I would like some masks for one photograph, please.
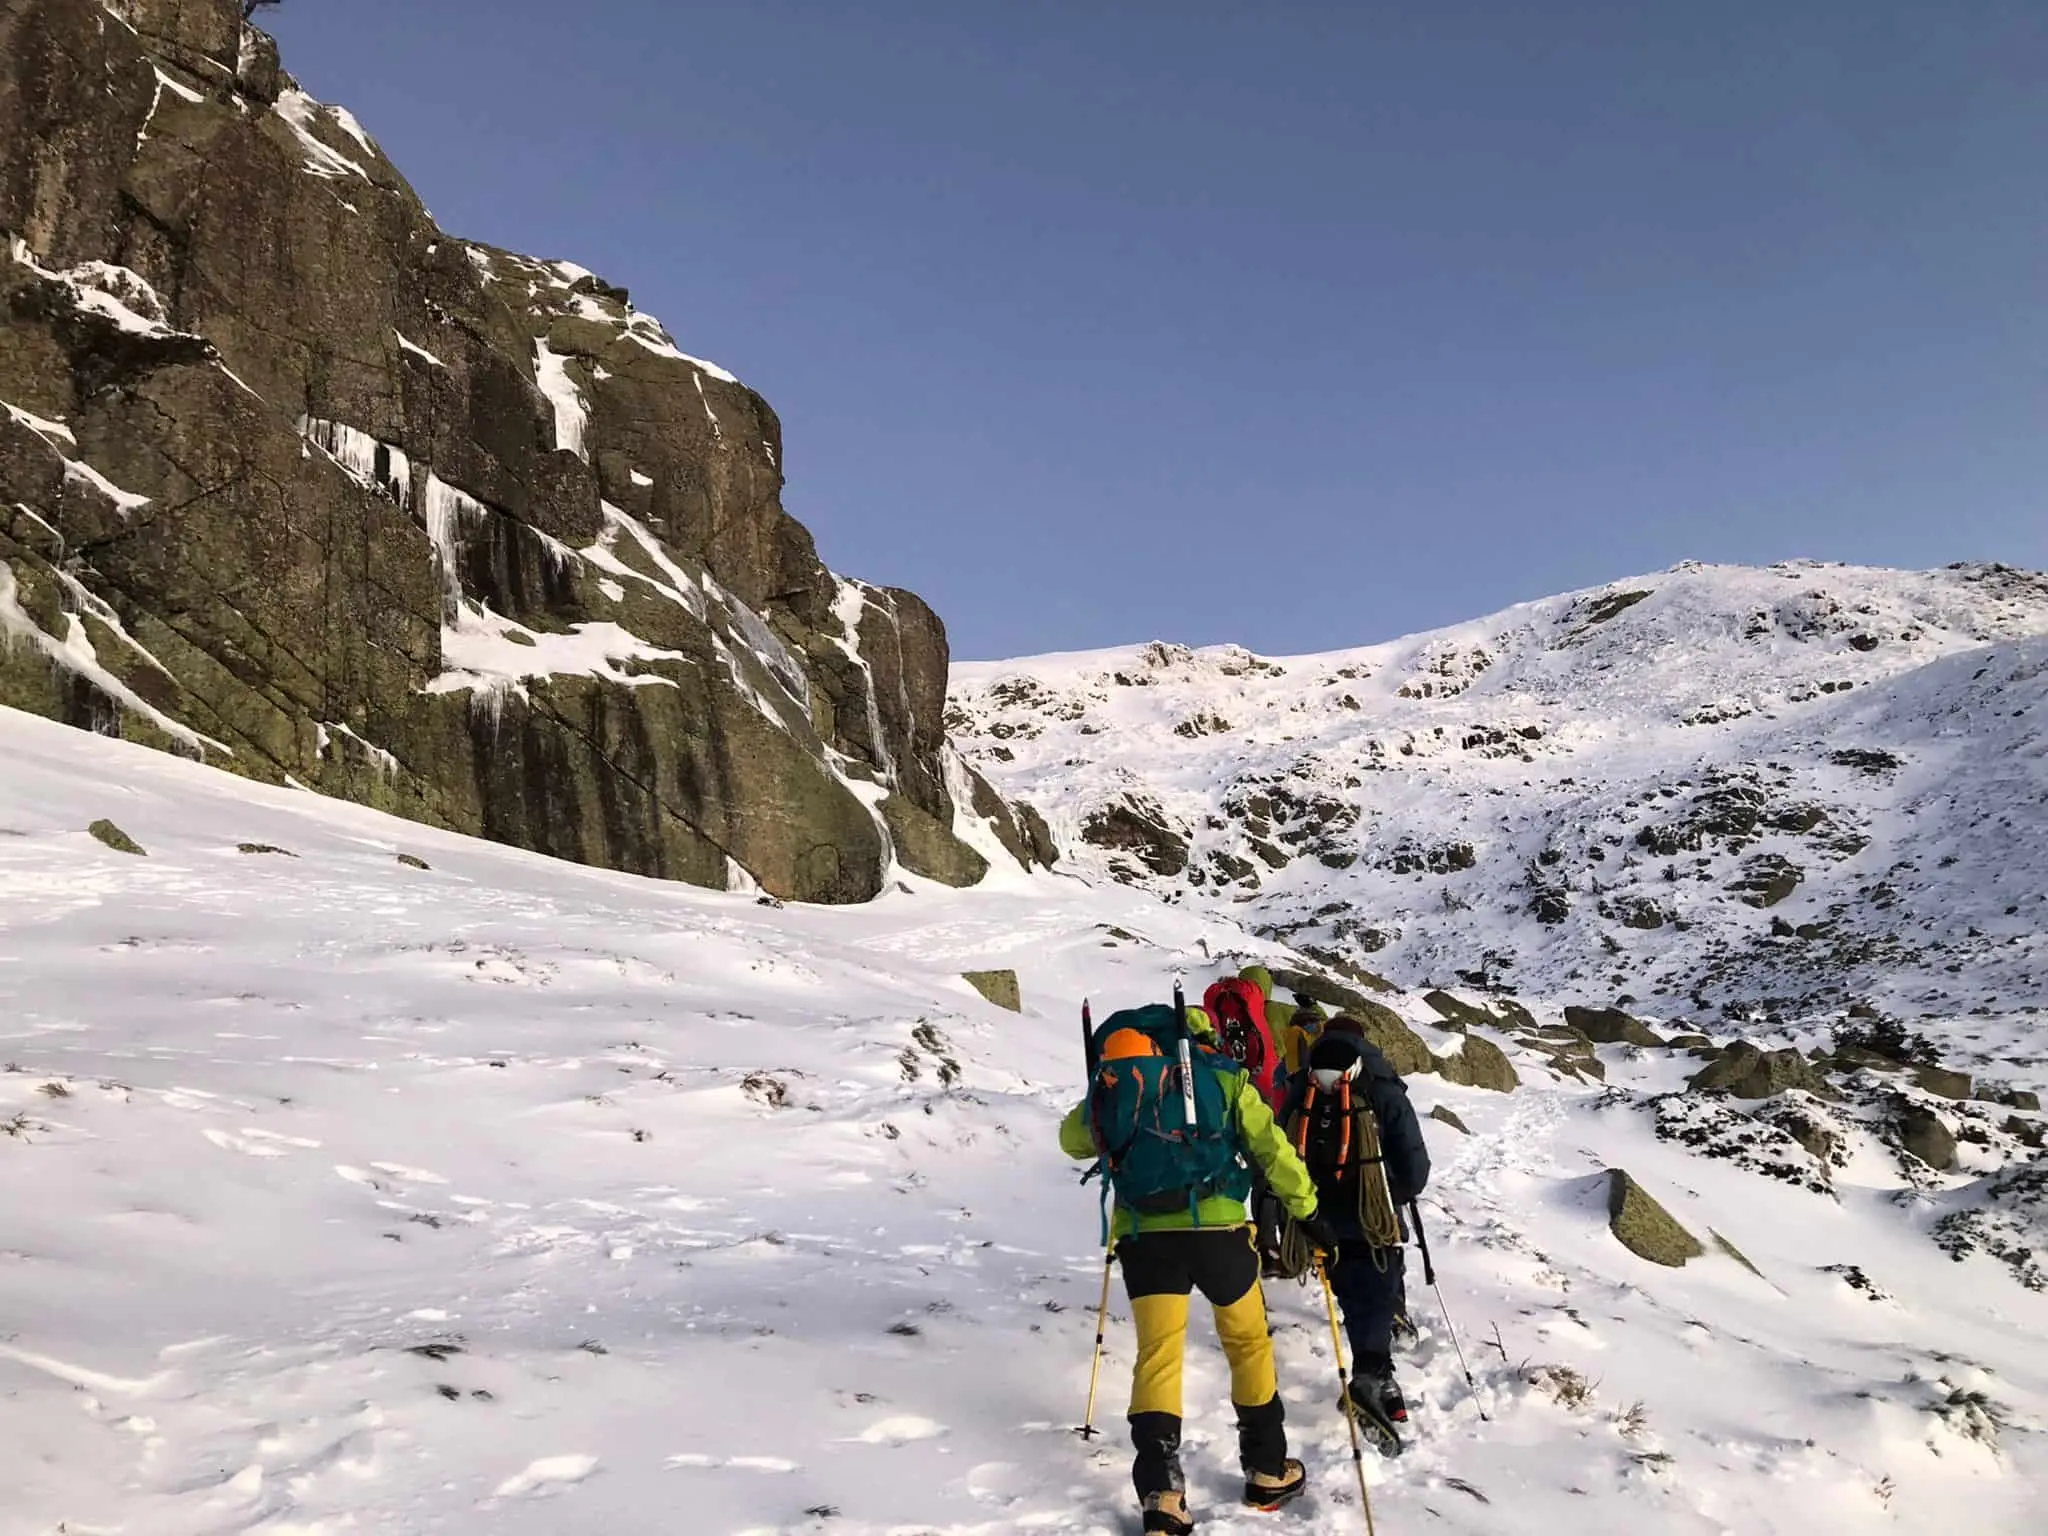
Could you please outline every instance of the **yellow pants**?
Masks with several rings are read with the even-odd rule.
[[[1124,1240],[1117,1248],[1138,1334],[1130,1413],[1183,1416],[1183,1369],[1191,1292],[1198,1289],[1212,1306],[1217,1334],[1230,1368],[1232,1402],[1242,1407],[1259,1407],[1277,1395],[1277,1376],[1259,1277],[1259,1263],[1248,1228],[1242,1226],[1140,1234]]]

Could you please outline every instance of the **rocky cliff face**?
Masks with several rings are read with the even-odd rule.
[[[755,882],[780,897],[855,902],[878,892],[892,863],[959,885],[980,879],[990,858],[1051,859],[1044,823],[1010,808],[950,750],[942,726],[948,657],[943,625],[916,596],[834,577],[782,503],[780,424],[766,402],[724,370],[688,355],[620,289],[571,264],[539,261],[447,236],[354,118],[299,91],[234,0],[0,0],[0,703],[553,855],[716,887]]]

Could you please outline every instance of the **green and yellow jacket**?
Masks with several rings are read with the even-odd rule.
[[[1317,1196],[1313,1180],[1247,1072],[1226,1060],[1220,1071],[1230,1105],[1230,1123],[1241,1155],[1259,1172],[1290,1214],[1300,1220],[1316,1213]],[[1111,1230],[1117,1239],[1138,1232],[1244,1225],[1249,1219],[1243,1201],[1216,1195],[1202,1201],[1195,1212],[1182,1210],[1156,1215],[1140,1215],[1117,1205]],[[1088,1102],[1084,1099],[1069,1112],[1060,1128],[1060,1146],[1068,1156],[1077,1160],[1092,1160],[1101,1155],[1094,1142],[1088,1118]]]

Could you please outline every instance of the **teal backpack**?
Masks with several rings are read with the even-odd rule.
[[[1088,1037],[1093,1068],[1086,1109],[1093,1142],[1101,1154],[1096,1166],[1120,1205],[1140,1215],[1156,1216],[1186,1209],[1198,1226],[1200,1201],[1219,1195],[1242,1201],[1251,1189],[1251,1176],[1240,1155],[1232,1101],[1237,1065],[1190,1035],[1182,1011],[1162,1004],[1113,1013]],[[1103,1046],[1111,1035],[1129,1028],[1151,1039],[1160,1054],[1103,1060]]]

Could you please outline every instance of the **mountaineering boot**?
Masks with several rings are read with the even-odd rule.
[[[1150,1495],[1143,1502],[1143,1531],[1147,1533],[1163,1533],[1167,1536],[1190,1536],[1195,1527],[1188,1514],[1184,1492],[1177,1490],[1169,1490]]]
[[[1399,1429],[1383,1404],[1385,1389],[1392,1385],[1390,1376],[1382,1377],[1356,1372],[1339,1400],[1340,1410],[1350,1416],[1384,1457],[1400,1456],[1405,1448]],[[1394,1388],[1394,1396],[1399,1400],[1398,1388]],[[1405,1419],[1406,1409],[1402,1402],[1401,1409]]]
[[[1378,1383],[1379,1403],[1387,1418],[1398,1425],[1405,1425],[1410,1419],[1405,1397],[1390,1371]]]
[[[1385,1355],[1369,1354],[1360,1357],[1353,1374],[1351,1393],[1374,1401],[1387,1420],[1397,1425],[1407,1424],[1409,1415],[1406,1401],[1394,1377],[1391,1358]]]
[[[1277,1510],[1296,1499],[1305,1491],[1307,1482],[1305,1466],[1299,1459],[1288,1458],[1281,1473],[1268,1473],[1247,1469],[1243,1501],[1252,1508],[1268,1512]]]

